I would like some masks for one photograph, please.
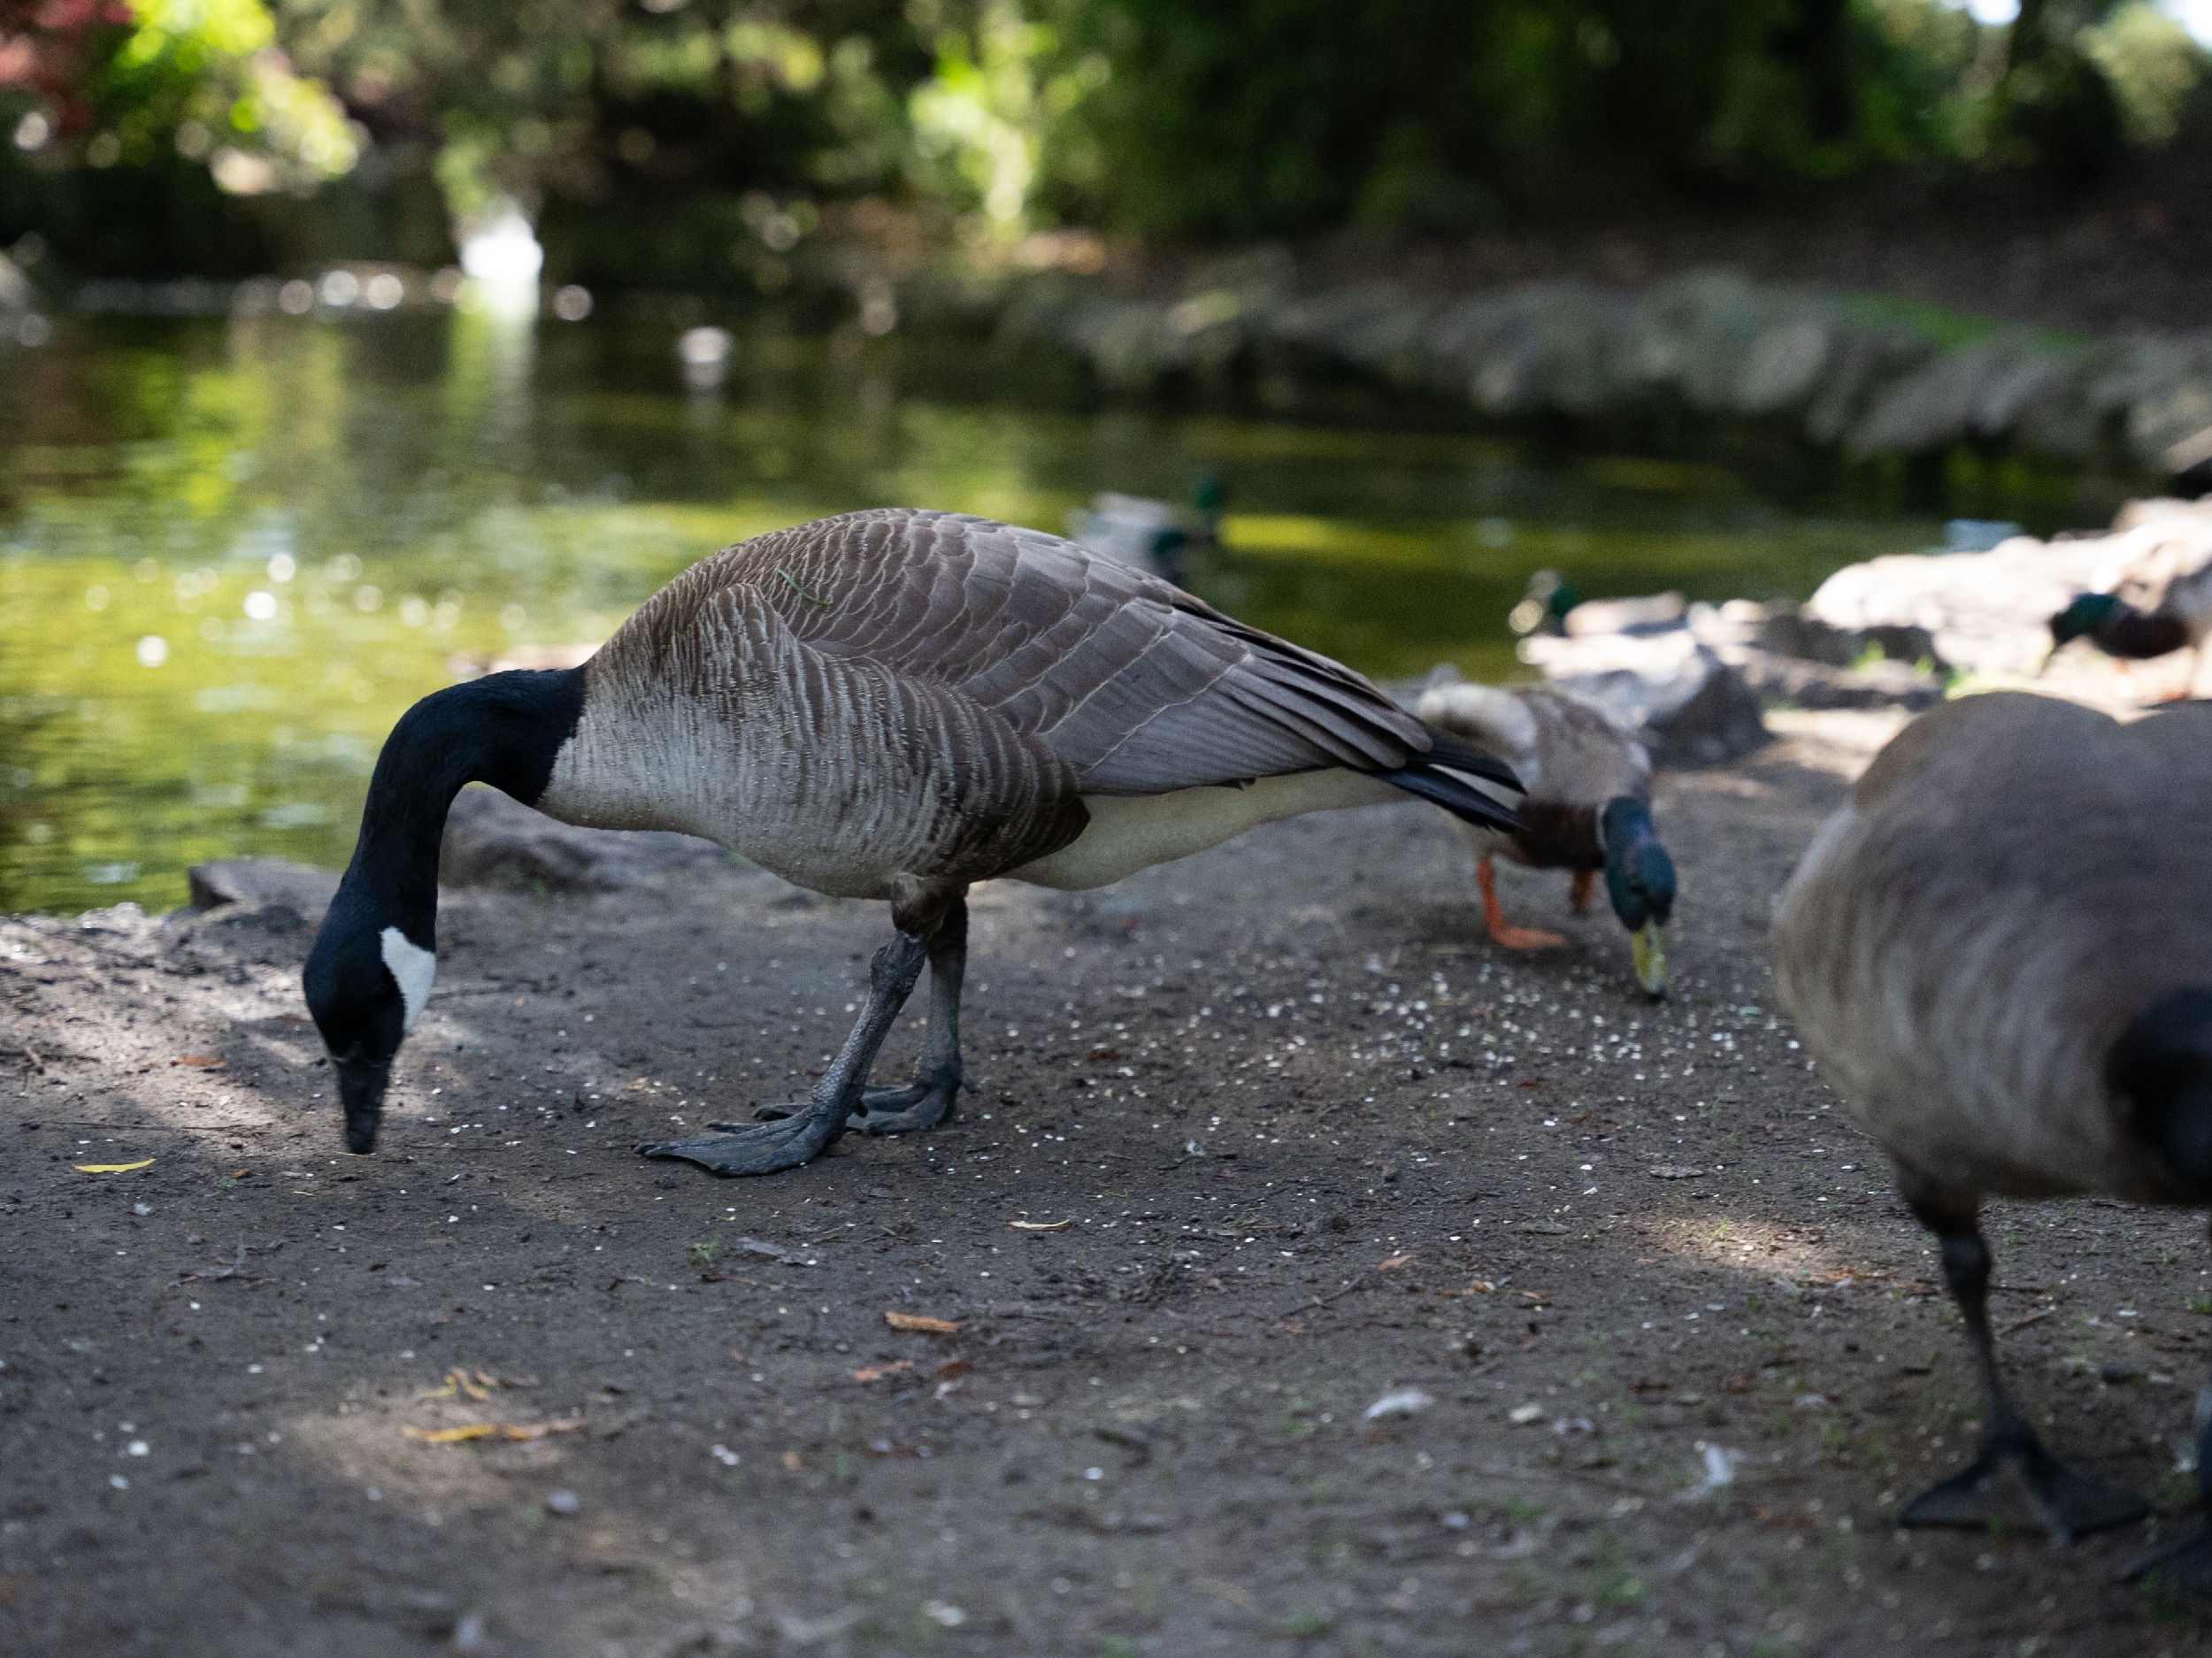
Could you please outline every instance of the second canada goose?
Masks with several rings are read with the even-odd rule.
[[[572,825],[675,830],[706,837],[801,886],[833,895],[890,900],[895,936],[873,959],[865,1010],[811,1095],[768,1122],[640,1148],[726,1173],[762,1173],[804,1163],[852,1126],[879,1133],[929,1127],[950,1112],[962,1077],[957,1025],[969,884],[1000,875],[1062,890],[1094,887],[1295,814],[1419,795],[1479,824],[1510,829],[1511,768],[1472,744],[1429,729],[1350,670],[1225,617],[1177,588],[1048,534],[974,518],[902,509],[835,517],[760,538],[701,561],[650,599],[580,669],[495,674],[424,698],[393,729],[373,774],[356,851],[305,967],[307,1001],[335,1063],[350,1150],[373,1150],[391,1063],[433,984],[438,848],[452,796],[478,779]],[[933,989],[921,1075],[908,1090],[863,1094],[872,1061],[926,961]]]
[[[1560,934],[1510,925],[1497,894],[1493,859],[1497,855],[1530,867],[1571,870],[1573,908],[1586,910],[1596,875],[1602,871],[1610,904],[1631,936],[1634,972],[1647,994],[1663,997],[1667,986],[1663,940],[1676,893],[1675,870],[1651,820],[1652,766],[1644,744],[1596,706],[1554,688],[1534,686],[1503,687],[1462,682],[1433,687],[1423,695],[1415,711],[1425,723],[1463,738],[1508,759],[1527,791],[1515,830],[1461,821],[1459,826],[1474,851],[1486,927],[1494,940],[1511,949],[1563,944]]]
[[[2202,878],[2212,855],[2212,707],[2187,704],[2127,725],[2059,700],[2010,692],[1963,698],[1920,717],[1882,751],[1805,855],[1779,905],[1773,944],[1777,981],[1806,1042],[1856,1123],[1891,1155],[1904,1201],[1940,1242],[1943,1270],[1972,1342],[1985,1401],[1983,1447],[1974,1462],[1906,1506],[1902,1524],[1979,1527],[1996,1516],[1988,1487],[2001,1464],[2016,1462],[2059,1539],[2140,1517],[2142,1501],[2051,1456],[2000,1378],[1985,1305],[1992,1261],[1976,1220],[1985,1195],[2047,1198],[2089,1194],[2152,1204],[2212,1207],[2212,888]],[[2147,1565],[2212,1592],[2212,1547],[2201,1533]],[[2200,1409],[2200,1482],[2212,1481],[2212,1419]]]

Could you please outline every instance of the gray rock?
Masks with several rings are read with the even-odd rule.
[[[677,833],[583,829],[563,824],[488,787],[471,787],[457,796],[448,817],[440,861],[440,883],[450,887],[485,887],[543,893],[595,893],[657,885],[671,878],[697,875],[729,867],[728,854],[712,841]]]
[[[1524,659],[1540,667],[1548,681],[1598,703],[1641,736],[1658,764],[1678,766],[1722,764],[1761,747],[1768,739],[1757,697],[1740,674],[1684,627],[1654,634],[1614,633],[1578,638],[1528,638],[1519,648]]]
[[[1671,591],[1656,595],[1586,601],[1569,610],[1561,624],[1568,637],[1586,637],[1620,633],[1657,633],[1683,626],[1687,606],[1682,593]]]
[[[188,878],[191,909],[204,911],[231,906],[279,905],[289,910],[309,925],[319,925],[340,883],[336,875],[282,857],[220,860],[189,869]]]
[[[2108,552],[2100,540],[2044,543],[2022,536],[1984,554],[1894,555],[1846,567],[1829,577],[1801,610],[1801,623],[1825,626],[1855,641],[1889,628],[1920,630],[1928,637],[1935,662],[1978,674],[2034,675],[2051,651],[2048,619],[2078,595],[2095,587]]]

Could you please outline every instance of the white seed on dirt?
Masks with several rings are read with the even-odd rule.
[[[1398,1416],[1411,1416],[1428,1409],[1435,1402],[1433,1397],[1417,1388],[1406,1388],[1387,1393],[1371,1404],[1363,1414],[1366,1420],[1373,1421]]]

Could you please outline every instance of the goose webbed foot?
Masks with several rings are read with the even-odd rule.
[[[2049,1534],[2060,1543],[2071,1543],[2078,1536],[2138,1521],[2148,1513],[2147,1504],[2136,1494],[2074,1468],[2053,1455],[2024,1425],[1987,1435],[1980,1454],[1967,1469],[1922,1493],[1900,1512],[1898,1524],[1909,1527],[1950,1527],[1980,1530],[2006,1519],[2008,1508],[1995,1490],[1998,1477],[2007,1464],[2016,1465],[2037,1503]]]
[[[872,958],[869,1002],[844,1045],[810,1096],[780,1118],[750,1125],[709,1124],[710,1134],[638,1145],[638,1152],[647,1156],[687,1160],[722,1175],[765,1174],[809,1162],[844,1132],[863,1100],[865,1078],[887,1032],[912,989],[928,956],[923,941],[902,933]]]
[[[794,1101],[787,1115],[776,1121],[753,1125],[710,1124],[709,1134],[673,1140],[641,1143],[636,1148],[643,1156],[688,1160],[719,1175],[765,1174],[800,1165],[819,1154],[843,1130],[840,1125],[833,1133],[834,1118],[814,1101]]]
[[[949,1076],[924,1074],[904,1088],[868,1090],[862,1095],[862,1107],[847,1119],[846,1131],[879,1136],[920,1132],[934,1127],[953,1118],[958,1091],[965,1079],[956,1071]],[[757,1108],[754,1116],[762,1122],[781,1120],[808,1108],[807,1101],[771,1103]],[[714,1124],[711,1128],[733,1128],[738,1125]]]

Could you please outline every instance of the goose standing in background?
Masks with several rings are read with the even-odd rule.
[[[349,1150],[373,1150],[393,1057],[427,997],[434,971],[436,869],[446,811],[460,787],[479,779],[572,825],[701,834],[803,887],[839,896],[890,900],[895,937],[873,957],[865,1010],[811,1095],[762,1123],[640,1148],[729,1174],[769,1172],[806,1162],[848,1129],[891,1133],[928,1127],[949,1115],[962,1081],[958,1027],[969,884],[1000,875],[1057,889],[1093,888],[1283,817],[1418,795],[1484,825],[1511,828],[1512,770],[1481,748],[1424,726],[1351,670],[1235,621],[1176,588],[1050,535],[966,516],[881,509],[830,518],[763,537],[702,560],[652,598],[581,668],[496,674],[432,695],[402,717],[374,768],[357,848],[304,971],[307,1002],[337,1067]],[[932,973],[930,1015],[919,1077],[907,1089],[864,1094],[871,1063],[926,961]]]
[[[1663,941],[1677,888],[1674,868],[1651,820],[1652,766],[1645,746],[1601,710],[1577,697],[1541,686],[1501,687],[1463,682],[1433,687],[1418,701],[1417,716],[1432,728],[1452,733],[1507,759],[1527,790],[1517,828],[1480,824],[1462,817],[1459,825],[1474,852],[1487,931],[1507,948],[1524,949],[1563,944],[1561,935],[1509,924],[1496,890],[1494,857],[1500,855],[1528,867],[1571,870],[1572,906],[1578,914],[1587,911],[1596,875],[1602,871],[1613,910],[1630,934],[1638,982],[1653,997],[1664,995],[1667,983]]]
[[[1964,698],[1924,715],[1888,744],[1814,841],[1783,895],[1773,940],[1777,979],[1809,1049],[1861,1127],[1890,1154],[1905,1202],[1940,1242],[1944,1277],[1968,1326],[1985,1401],[1985,1439],[1976,1462],[1907,1505],[1903,1524],[1981,1526],[1997,1517],[1988,1486],[2001,1464],[2016,1462],[2058,1539],[2140,1517],[2143,1502],[2052,1457],[2011,1399],[1998,1371],[1985,1306],[1992,1261],[1976,1218],[1984,1198],[2099,1194],[2146,1204],[2212,1206],[2212,707],[2184,705],[2127,725],[2057,699],[2011,692]],[[2212,1546],[2201,1533],[2142,1566],[2212,1593]],[[2212,1416],[2200,1404],[2199,1480],[2212,1496]]]

